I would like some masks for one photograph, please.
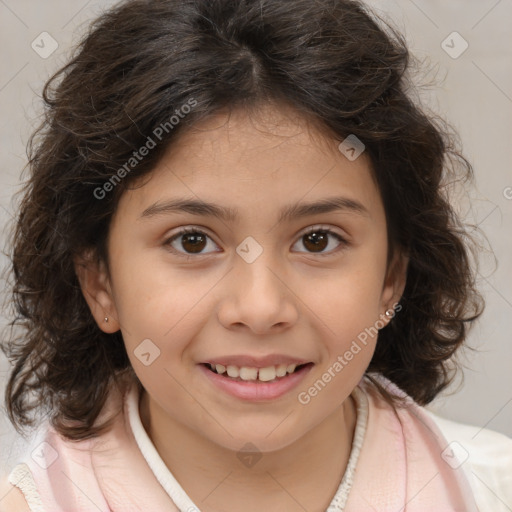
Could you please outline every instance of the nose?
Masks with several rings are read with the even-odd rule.
[[[298,318],[297,298],[293,292],[293,285],[290,279],[290,272],[285,270],[283,265],[276,264],[276,260],[272,258],[269,251],[264,251],[255,261],[249,263],[240,258],[235,263],[235,268],[229,274],[228,281],[218,309],[218,319],[226,329],[248,330],[259,335],[278,332],[289,328],[297,322]]]

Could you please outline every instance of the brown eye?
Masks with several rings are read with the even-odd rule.
[[[165,245],[170,247],[171,251],[179,255],[195,254],[198,255],[207,254],[211,252],[218,252],[216,251],[211,251],[203,252],[205,248],[207,248],[211,239],[207,234],[197,229],[186,228],[180,231],[165,242]],[[212,240],[210,244],[216,246],[216,245]]]
[[[213,245],[213,249],[218,248],[209,235],[198,229],[192,228],[185,228],[168,239],[164,244],[174,253],[180,256],[195,255],[206,255],[212,252],[220,252],[215,250],[206,251],[207,247]],[[341,236],[332,230],[324,228],[316,228],[302,235],[297,243],[302,243],[306,250],[306,253],[322,256],[328,256],[338,251],[339,247],[348,245],[348,242]],[[332,246],[334,241],[337,241],[337,245]]]
[[[312,254],[316,254],[320,256],[328,256],[337,251],[340,246],[345,246],[349,243],[344,238],[332,230],[324,228],[316,228],[304,234],[301,237],[297,243],[302,243],[308,253]],[[333,239],[337,241],[337,245],[332,243]],[[330,250],[326,251],[327,247],[331,247]]]
[[[181,243],[183,248],[188,252],[195,253],[199,253],[203,250],[206,245],[206,238],[204,235],[196,233],[188,233],[183,235],[182,234],[182,239]]]
[[[319,232],[315,231],[307,234],[303,236],[304,246],[309,250],[313,252],[321,252],[327,247],[329,235],[324,232]]]

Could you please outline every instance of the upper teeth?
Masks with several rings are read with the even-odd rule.
[[[215,371],[219,374],[227,373],[228,376],[234,378],[239,378],[245,381],[253,380],[268,381],[274,380],[277,377],[282,377],[289,373],[293,373],[296,368],[297,364],[288,364],[290,365],[283,364],[276,366],[271,366],[262,368],[246,367],[239,367],[231,365],[226,366],[219,364],[214,365],[210,364],[211,369]]]

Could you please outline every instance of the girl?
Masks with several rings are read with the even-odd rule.
[[[73,59],[44,88],[47,118],[31,146],[30,172],[13,237],[14,323],[25,330],[3,344],[14,365],[6,391],[7,411],[18,430],[33,425],[38,409],[49,416],[25,457],[10,471],[0,506],[9,511],[305,511],[489,511],[489,490],[478,483],[481,478],[508,509],[512,506],[510,479],[512,441],[484,429],[473,441],[462,427],[431,417],[424,408],[450,382],[448,360],[465,341],[469,326],[482,313],[461,225],[444,196],[443,184],[458,171],[470,176],[472,167],[452,149],[450,137],[407,98],[408,53],[401,36],[377,22],[361,3],[349,0],[129,0],[98,18]],[[498,447],[501,458],[488,462],[491,444]]]

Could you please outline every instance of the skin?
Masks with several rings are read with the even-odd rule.
[[[268,106],[250,114],[244,111],[216,115],[181,136],[140,187],[124,192],[111,224],[108,242],[110,270],[84,257],[76,266],[84,294],[100,328],[106,332],[121,330],[133,368],[145,389],[140,400],[141,419],[160,456],[195,503],[204,511],[326,510],[346,469],[356,420],[355,404],[350,395],[370,362],[377,339],[369,338],[366,346],[305,406],[298,401],[298,393],[307,390],[348,348],[365,328],[390,321],[383,316],[400,298],[405,283],[406,259],[397,255],[388,266],[386,219],[382,201],[366,154],[350,162],[337,148],[337,143],[290,110]],[[197,365],[214,357],[236,354],[264,355],[277,352],[314,362],[313,368],[297,388],[275,400],[262,403],[247,402],[218,391],[200,371]],[[140,218],[148,206],[174,198],[199,199],[238,209],[237,222],[176,212]],[[279,210],[287,204],[325,199],[334,195],[357,201],[366,209],[363,213],[346,209],[277,223]],[[182,227],[196,227],[208,235],[201,256],[190,252],[191,246],[180,237],[168,242]],[[330,234],[328,245],[315,252],[302,236],[320,226],[331,229],[347,241],[342,243]],[[255,239],[264,252],[249,264],[235,250],[248,235]],[[161,353],[149,366],[144,366],[133,352],[148,337]],[[240,448],[250,441],[262,457],[250,468],[237,457]],[[171,253],[170,246],[182,255]]]

